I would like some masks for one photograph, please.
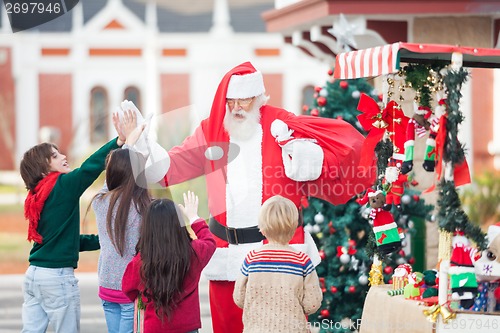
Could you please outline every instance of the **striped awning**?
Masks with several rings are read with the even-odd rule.
[[[397,72],[400,68],[400,63],[432,63],[438,61],[450,62],[453,53],[461,53],[463,57],[463,67],[470,67],[495,68],[500,68],[500,49],[492,49],[454,46],[450,45],[404,43],[400,42],[383,46],[360,50],[343,53],[337,55],[334,77],[341,79],[352,79],[356,78],[377,76]]]

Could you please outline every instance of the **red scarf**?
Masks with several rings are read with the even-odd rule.
[[[30,241],[34,241],[40,245],[42,242],[42,237],[37,230],[41,212],[42,212],[45,202],[52,190],[61,172],[51,172],[38,183],[34,190],[29,192],[25,200],[24,211],[25,218],[29,221],[28,235],[27,240]]]

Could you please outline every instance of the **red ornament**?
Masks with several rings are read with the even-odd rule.
[[[318,109],[315,108],[311,110],[310,114],[311,116],[315,116],[315,117],[319,116],[319,112]]]
[[[339,84],[339,86],[343,89],[347,89],[349,85],[347,81],[341,81]]]
[[[383,100],[383,94],[379,94],[378,97],[379,101],[382,102]]]
[[[413,265],[415,262],[415,257],[414,259],[413,257],[409,259],[408,262],[409,264]]]
[[[335,293],[333,294],[337,293],[338,290],[336,286],[331,286],[330,289],[331,293]]]
[[[356,241],[351,239],[351,240],[348,241],[349,247],[355,247],[356,245]]]
[[[321,288],[322,293],[325,293],[326,292],[326,288]]]
[[[304,112],[308,111],[309,107],[308,105],[303,105],[302,109]]]
[[[393,270],[394,269],[390,266],[386,266],[384,269],[384,273],[387,275],[392,274]]]
[[[355,286],[351,286],[348,288],[350,294],[351,293],[355,293],[356,291],[356,287]]]
[[[307,197],[305,196],[304,195],[301,199],[301,204],[303,208],[308,208],[309,206],[309,202]]]
[[[322,87],[318,86],[317,86],[313,89],[317,92],[320,92],[322,89]]]
[[[417,202],[421,199],[420,198],[419,196],[415,194],[414,196],[413,194],[413,199],[416,203]]]
[[[331,76],[334,74],[334,71],[331,69],[328,70],[328,75]]]
[[[318,252],[321,259],[324,260],[326,259],[326,254],[324,250],[321,250]]]
[[[328,318],[330,315],[330,313],[328,309],[322,309],[320,312],[321,317],[326,318]]]
[[[327,99],[325,97],[321,96],[317,98],[317,102],[319,106],[325,106],[327,102]]]
[[[393,284],[393,283],[392,279],[389,279],[388,284]]]
[[[399,253],[400,256],[404,257],[405,255],[405,254],[404,250],[400,250]]]

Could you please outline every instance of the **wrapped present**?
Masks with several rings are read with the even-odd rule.
[[[394,271],[392,278],[393,290],[396,290],[404,288],[408,283],[408,277],[412,272],[412,267],[408,264],[400,264]]]

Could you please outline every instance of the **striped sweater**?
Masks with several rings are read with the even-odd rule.
[[[236,282],[233,297],[236,304],[243,309],[243,315],[244,333],[281,332],[308,332],[308,328],[306,315],[313,313],[321,306],[322,295],[317,274],[309,257],[305,253],[297,251],[289,245],[267,244],[260,248],[249,252],[246,257],[241,268],[241,272]]]

